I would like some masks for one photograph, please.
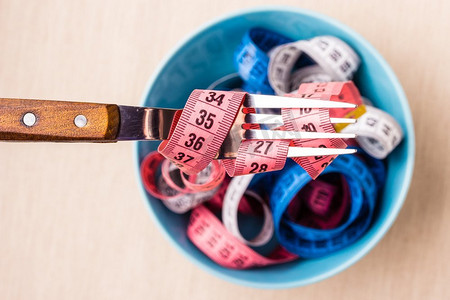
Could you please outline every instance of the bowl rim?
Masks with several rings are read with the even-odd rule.
[[[162,224],[149,203],[148,197],[144,188],[140,174],[139,142],[134,142],[134,152],[133,159],[135,163],[135,173],[140,189],[141,195],[151,216],[159,229],[174,247],[198,267],[226,281],[249,287],[263,289],[282,289],[298,287],[318,282],[337,274],[351,266],[371,251],[374,247],[383,237],[391,227],[402,207],[408,192],[413,174],[415,158],[415,135],[410,106],[403,89],[398,79],[390,66],[377,50],[362,36],[351,28],[330,16],[307,9],[284,5],[264,5],[250,8],[237,10],[222,15],[204,23],[175,44],[158,65],[149,79],[141,98],[141,104],[145,105],[146,98],[152,87],[155,80],[174,55],[189,41],[202,32],[210,27],[228,19],[253,13],[274,11],[281,12],[291,12],[310,16],[323,20],[331,25],[340,29],[359,41],[378,61],[386,73],[395,89],[397,96],[407,110],[405,116],[405,126],[408,133],[407,158],[404,183],[402,187],[397,201],[387,215],[384,221],[370,239],[354,256],[328,271],[306,279],[294,279],[282,282],[262,283],[230,276],[204,264],[183,249],[172,237]]]

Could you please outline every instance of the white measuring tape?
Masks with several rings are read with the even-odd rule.
[[[166,207],[175,213],[180,214],[186,213],[195,207],[206,201],[210,200],[217,192],[218,188],[211,190],[203,192],[181,194],[169,186],[165,180],[161,176],[157,183],[158,188],[162,194],[171,197],[161,202],[166,206]]]
[[[278,95],[283,95],[297,89],[300,83],[309,82],[316,82],[343,81],[350,80],[360,64],[360,60],[357,54],[344,42],[336,37],[328,36],[321,36],[308,40],[303,40],[282,45],[275,48],[271,54],[268,71],[268,78],[272,87]],[[297,71],[292,69],[299,60],[304,53],[318,65],[300,67]]]
[[[244,243],[250,246],[261,246],[269,242],[273,235],[274,229],[273,221],[271,212],[268,206],[264,201],[264,199],[255,192],[246,189],[255,175],[245,175],[236,177],[231,180],[225,195],[222,210],[222,221],[226,229],[237,238]],[[244,194],[251,197],[256,200],[262,205],[264,216],[264,222],[261,230],[255,238],[248,240],[243,237],[240,232],[238,222],[238,209],[239,203]]]
[[[347,125],[341,132],[353,133],[357,134],[356,140],[363,150],[365,150],[370,155],[378,159],[384,159],[399,144],[403,137],[403,132],[400,126],[392,116],[381,110],[372,106],[366,105],[366,111],[362,116],[358,118],[356,123]]]

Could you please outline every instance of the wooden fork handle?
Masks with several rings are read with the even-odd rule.
[[[118,133],[120,120],[119,109],[117,105],[76,102],[42,100],[20,99],[12,99],[0,98],[0,140],[15,141],[52,141],[56,142],[60,141],[69,142],[114,142]]]

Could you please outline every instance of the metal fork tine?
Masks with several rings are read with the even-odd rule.
[[[345,133],[339,133],[317,132],[301,132],[295,131],[261,130],[247,130],[244,135],[244,138],[249,139],[274,140],[273,139],[307,139],[332,138],[355,138],[357,134]]]
[[[299,147],[289,147],[288,150],[288,157],[296,157],[317,156],[333,155],[352,154],[357,152],[357,150],[356,149],[352,149],[330,148],[321,148]]]
[[[349,118],[331,118],[330,116],[330,122],[334,124],[340,124],[338,123],[347,124],[353,124],[357,122],[357,119]]]
[[[280,115],[268,114],[246,114],[246,115],[245,119],[246,123],[269,124],[275,124],[282,125],[283,123],[282,116]],[[330,122],[334,124],[339,123],[351,124],[356,123],[356,119],[348,118],[330,118]]]
[[[263,95],[248,94],[246,99],[244,102],[244,107],[263,108],[355,108],[357,105],[349,103],[333,101],[314,99],[309,99],[290,97]]]

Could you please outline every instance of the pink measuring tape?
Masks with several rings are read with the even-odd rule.
[[[171,136],[160,144],[158,151],[181,169],[185,173],[189,175],[193,175],[198,173],[209,165],[216,155],[219,150],[233,123],[244,99],[246,93],[242,92],[231,92],[208,90],[194,90],[189,97],[185,106],[177,123],[174,122],[175,126]]]
[[[219,161],[215,161],[209,166],[197,174],[189,178],[185,178],[183,173],[157,152],[153,152],[146,156],[141,165],[141,175],[145,189],[153,196],[161,200],[165,206],[176,213],[184,213],[204,202],[209,200],[215,196],[225,176],[225,172]],[[157,175],[160,170],[160,176]]]
[[[228,133],[245,98],[245,93],[232,91],[194,90],[189,97],[178,121],[174,121],[173,130],[169,140],[163,141],[157,150],[188,175],[194,175],[198,173],[211,163],[219,150]],[[240,145],[236,159],[223,160],[224,167],[230,176],[259,173],[280,170],[284,167],[288,152],[288,145],[302,147],[346,148],[346,145],[342,139],[334,139],[272,140],[243,140]],[[340,109],[336,110],[304,108],[294,109],[288,109],[282,108],[282,114],[284,125],[280,130],[299,131],[335,132],[334,128],[330,122],[330,116],[343,117],[353,109]],[[327,100],[334,100],[359,104],[362,100],[353,82],[332,82],[330,83],[310,83],[301,85],[296,95],[286,95],[293,97]],[[320,174],[337,155],[330,156],[301,157],[293,159],[304,168],[313,179],[317,178]],[[198,189],[195,184],[186,181],[185,185],[193,189]],[[183,182],[188,179],[182,174]],[[210,187],[202,185],[205,190]]]
[[[230,233],[216,217],[204,205],[200,205],[192,211],[187,231],[188,237],[199,249],[215,262],[222,266],[234,269],[245,269],[254,267],[258,267],[287,262],[297,259],[297,256],[285,250],[281,246],[275,249],[269,257],[265,257],[259,254],[243,243]]]
[[[327,82],[311,83],[301,84],[298,91],[298,95],[302,98],[313,99],[327,100],[343,102],[359,105],[363,104],[361,96],[358,90],[352,81],[348,81],[346,82]],[[330,117],[334,117],[339,118],[344,117],[356,109],[350,108],[340,108],[338,109],[329,109],[330,113]]]
[[[239,148],[237,158],[234,160],[225,160],[223,161],[225,168],[230,176],[235,176],[247,174],[253,174],[271,171],[281,170],[284,166],[286,160],[290,141],[282,140],[272,140],[268,141],[260,140],[247,140],[242,142]]]
[[[335,117],[343,117],[351,113],[355,109],[319,109],[302,108],[298,109],[281,109],[284,125],[286,130],[323,132],[335,133],[335,129],[330,122],[330,116]],[[302,98],[326,100],[345,102],[359,105],[362,103],[361,97],[357,89],[352,82],[329,82],[325,83],[309,83],[301,85],[296,95],[289,96],[298,96]],[[315,180],[320,174],[338,155],[329,155],[327,156],[302,157],[292,158]],[[293,140],[292,145],[300,147],[346,148],[347,144],[341,139],[334,138],[330,139],[313,139]]]

